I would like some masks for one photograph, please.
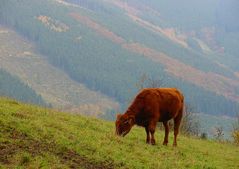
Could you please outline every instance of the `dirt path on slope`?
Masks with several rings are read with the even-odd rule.
[[[92,169],[112,169],[116,168],[115,164],[111,161],[99,162],[95,162],[83,156],[82,156],[75,151],[59,145],[53,142],[48,143],[45,141],[41,141],[35,140],[29,137],[25,134],[18,131],[9,127],[3,127],[8,130],[0,130],[3,135],[8,135],[9,138],[8,141],[0,142],[0,163],[4,164],[5,165],[11,165],[11,158],[16,154],[23,151],[29,153],[32,157],[39,156],[43,155],[44,153],[48,153],[55,156],[59,159],[61,163],[73,169],[81,167],[81,168]]]

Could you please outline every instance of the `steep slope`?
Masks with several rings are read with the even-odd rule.
[[[157,145],[153,146],[145,144],[145,130],[135,126],[126,137],[122,138],[115,136],[113,123],[82,116],[66,113],[62,113],[51,110],[23,104],[14,101],[0,98],[0,166],[2,168],[95,168],[99,169],[128,168],[146,168],[150,169],[161,168],[159,169],[176,168],[180,169],[187,168],[222,168],[234,169],[239,167],[238,163],[239,157],[238,155],[239,151],[237,147],[228,143],[218,143],[214,141],[202,140],[179,135],[177,149],[171,146],[173,133],[170,133],[170,145],[164,146],[161,144],[164,132],[160,131],[156,132]]]
[[[42,96],[44,100],[50,104],[55,108],[68,111],[85,113],[91,115],[96,115],[112,109],[118,109],[118,104],[108,97],[104,95],[99,92],[95,92],[88,89],[85,85],[78,83],[74,81],[66,74],[62,71],[54,67],[47,62],[44,58],[44,56],[41,56],[35,52],[34,46],[28,41],[20,36],[12,30],[4,27],[0,27],[0,48],[1,53],[0,58],[0,67],[17,76],[23,80],[21,81],[27,82],[36,92]]]

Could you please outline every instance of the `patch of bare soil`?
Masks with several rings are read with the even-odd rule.
[[[113,42],[117,44],[121,44],[125,43],[125,40],[121,37],[112,32],[105,27],[99,24],[90,18],[86,16],[81,15],[77,13],[70,13],[70,16],[77,20],[78,21],[82,22],[84,24],[93,29],[99,34],[107,38],[108,39],[109,39]]]
[[[91,169],[111,169],[115,168],[113,161],[98,162],[98,163],[94,162],[87,158],[78,154],[78,153],[73,150],[69,149],[65,147],[62,147],[53,142],[48,143],[44,141],[41,141],[35,140],[31,138],[25,134],[11,128],[8,128],[1,133],[5,135],[5,134],[9,136],[9,141],[5,141],[0,143],[0,163],[5,164],[7,165],[11,163],[10,159],[16,154],[22,151],[24,151],[30,153],[33,157],[38,155],[42,155],[45,152],[51,153],[59,158],[62,164],[69,166],[69,168],[79,168],[79,166],[84,168]]]

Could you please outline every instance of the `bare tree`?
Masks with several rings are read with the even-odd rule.
[[[140,78],[138,82],[136,83],[136,87],[140,90],[144,88],[158,88],[162,86],[163,84],[163,79],[155,78],[153,78],[145,74],[143,74]]]
[[[224,136],[223,127],[221,126],[217,127],[215,127],[215,131],[213,135],[214,138],[219,141],[222,141]]]
[[[192,106],[188,105],[185,105],[184,110],[184,114],[181,124],[181,132],[184,134],[188,135],[199,136],[199,135],[201,131],[200,127],[200,122],[198,117],[195,113],[195,111]]]
[[[237,113],[236,120],[236,121],[233,125],[232,138],[233,136],[234,142],[235,144],[239,145],[239,113]]]

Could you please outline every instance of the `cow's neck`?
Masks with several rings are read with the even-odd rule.
[[[131,105],[127,110],[125,114],[127,114],[129,116],[134,116],[135,117],[138,111],[138,107],[134,105]]]

